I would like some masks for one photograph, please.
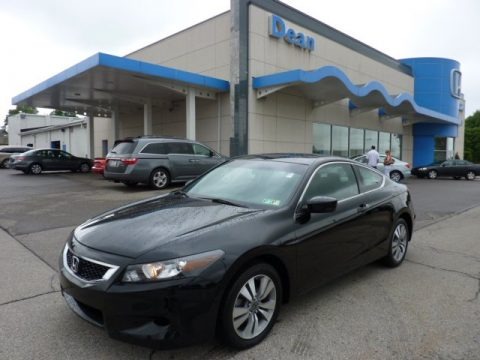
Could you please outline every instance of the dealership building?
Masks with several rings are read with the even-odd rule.
[[[331,154],[348,157],[364,153],[374,144],[381,153],[390,148],[395,156],[417,166],[452,157],[456,151],[463,157],[464,96],[461,91],[460,65],[456,60],[435,57],[395,59],[283,3],[272,0],[232,0],[230,10],[122,57],[98,53],[13,98],[13,103],[73,111],[86,116],[86,144],[90,157],[98,156],[103,146],[111,147],[115,139],[145,135],[166,135],[196,139],[225,154],[232,156],[250,153],[293,152]],[[108,122],[110,131],[104,138],[95,135],[100,122]]]

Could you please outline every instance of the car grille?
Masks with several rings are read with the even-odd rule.
[[[78,277],[84,280],[89,281],[97,281],[103,279],[108,270],[112,269],[112,267],[107,266],[96,263],[74,255],[69,248],[66,253],[66,264],[71,271]],[[76,263],[74,267],[74,257],[79,260],[75,260]]]

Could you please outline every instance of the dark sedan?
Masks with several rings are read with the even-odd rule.
[[[178,191],[122,207],[92,219],[75,229],[68,240],[59,261],[61,288],[67,303],[76,314],[93,324],[103,327],[111,337],[154,348],[164,348],[208,340],[217,333],[227,344],[237,348],[247,348],[257,344],[265,338],[275,323],[281,304],[344,273],[379,259],[391,268],[400,265],[405,257],[415,218],[409,193],[406,186],[394,182],[367,166],[344,158],[273,154],[232,159],[201,176]]]
[[[474,180],[476,176],[480,176],[480,165],[471,162],[466,160],[448,160],[441,163],[432,164],[430,165],[417,167],[412,170],[412,174],[420,178],[424,178],[435,179],[438,177],[452,177],[455,179],[460,179],[464,177],[468,180]]]
[[[44,171],[48,171],[69,170],[75,172],[79,171],[83,173],[89,172],[93,163],[91,159],[78,157],[61,150],[55,149],[40,149],[28,151],[11,159],[14,160],[9,163],[9,167],[14,169],[23,171],[26,174],[32,174],[37,175]]]

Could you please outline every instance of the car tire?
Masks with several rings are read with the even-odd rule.
[[[282,284],[279,276],[277,272],[271,265],[264,263],[258,263],[245,270],[233,283],[226,294],[220,310],[219,329],[223,341],[230,346],[239,349],[245,349],[256,345],[262,341],[268,334],[272,328],[279,313],[282,300]]]
[[[128,187],[133,188],[137,186],[138,182],[130,181],[123,181],[122,183]]]
[[[473,171],[468,171],[465,176],[466,179],[469,180],[474,180],[476,176],[475,172]]]
[[[150,180],[149,182],[151,187],[155,189],[163,189],[167,187],[170,183],[170,175],[168,171],[164,168],[158,168],[154,170],[153,170],[150,176]]]
[[[461,178],[461,176],[454,176],[453,179],[456,180],[460,180]]]
[[[40,175],[43,170],[42,166],[41,165],[37,163],[32,163],[34,164],[31,164],[28,170],[28,173],[35,175]]]
[[[438,175],[438,172],[435,170],[429,170],[427,174],[428,178],[431,179],[436,179]]]
[[[9,159],[7,158],[8,159],[4,159],[0,164],[0,168],[7,168],[8,163]]]
[[[406,255],[410,238],[410,233],[408,225],[404,219],[398,219],[395,223],[393,230],[390,236],[389,243],[389,248],[387,256],[383,260],[384,264],[389,267],[396,267],[400,265],[403,261]]]
[[[91,168],[89,164],[87,163],[81,163],[78,170],[82,173],[86,173],[90,172]]]
[[[403,177],[401,173],[402,172],[396,171],[398,170],[394,170],[390,172],[390,179],[395,182],[397,182],[397,183],[401,181]]]

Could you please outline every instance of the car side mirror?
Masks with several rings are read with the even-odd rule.
[[[310,213],[327,213],[334,212],[336,209],[338,201],[334,198],[333,197],[321,196],[317,196],[308,200],[306,204],[307,208]]]
[[[302,224],[308,222],[312,213],[329,213],[335,211],[338,202],[336,198],[321,196],[317,196],[310,199],[302,206],[296,211],[295,217],[296,221]]]

